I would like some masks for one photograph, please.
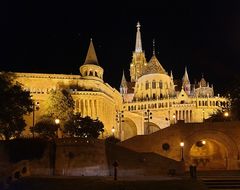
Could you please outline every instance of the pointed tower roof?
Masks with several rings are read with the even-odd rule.
[[[160,63],[155,55],[154,54],[147,65],[146,70],[145,68],[144,74],[152,74],[154,73],[167,74],[167,73]]]
[[[142,52],[142,46],[141,37],[140,28],[141,26],[139,22],[138,22],[136,27],[137,27],[136,42],[135,48],[135,52],[140,52],[138,53]]]
[[[122,88],[123,87],[127,87],[127,82],[125,76],[124,71],[123,69],[123,73],[121,83]]]
[[[173,74],[171,69],[170,74],[171,79],[173,79]]]
[[[182,80],[184,81],[182,82],[189,82],[188,72],[187,71],[187,67],[185,67],[185,72]]]
[[[199,83],[200,86],[203,87],[207,87],[207,83],[205,79],[204,80],[204,75],[202,73],[202,77]]]
[[[90,42],[86,58],[84,64],[84,65],[89,64],[91,64],[99,66],[99,65],[96,54],[95,49],[91,38]]]
[[[152,74],[154,73],[167,74],[167,73],[158,60],[155,54],[155,40],[153,40],[153,54],[143,74]]]

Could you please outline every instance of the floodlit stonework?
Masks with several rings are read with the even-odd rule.
[[[80,75],[51,74],[29,73],[15,73],[17,77],[16,80],[22,84],[25,90],[30,91],[36,106],[40,108],[34,112],[34,116],[31,114],[25,117],[27,122],[27,127],[23,134],[30,135],[29,127],[33,125],[33,119],[35,124],[46,111],[46,107],[45,102],[48,97],[51,90],[60,89],[64,88],[69,90],[75,102],[75,112],[79,112],[83,116],[89,116],[95,119],[97,118],[103,122],[105,127],[104,138],[112,134],[112,128],[115,127],[115,134],[122,140],[138,135],[149,134],[158,130],[165,128],[182,120],[187,123],[202,122],[212,114],[218,110],[228,106],[228,99],[219,96],[214,96],[214,91],[213,86],[209,86],[209,83],[205,81],[204,77],[196,84],[191,84],[188,76],[187,67],[185,71],[180,88],[176,85],[172,72],[168,73],[163,67],[155,54],[155,48],[153,43],[153,54],[151,59],[147,62],[142,46],[140,28],[140,23],[137,24],[136,44],[130,65],[130,77],[131,81],[127,81],[123,72],[123,74],[120,88],[120,92],[103,81],[103,77],[104,69],[99,65],[93,44],[91,40],[85,62],[80,68]]]
[[[125,139],[135,135],[148,134],[167,127],[178,122],[180,120],[184,120],[185,123],[201,123],[217,110],[229,107],[229,102],[226,98],[218,96],[214,96],[214,91],[213,86],[209,86],[209,83],[205,81],[204,77],[196,84],[191,84],[188,75],[187,68],[185,68],[181,86],[175,84],[173,73],[168,74],[160,63],[155,54],[155,42],[153,42],[153,55],[147,64],[146,61],[145,54],[142,48],[140,29],[140,23],[137,24],[136,45],[133,54],[132,62],[130,64],[130,74],[131,81],[127,81],[123,72],[123,74],[120,89],[123,99],[123,109],[122,116],[124,116],[124,123],[119,123],[119,125],[122,130],[122,138]]]
[[[103,68],[99,65],[93,44],[91,40],[88,52],[84,64],[80,68],[81,75],[50,74],[28,73],[15,73],[17,78],[15,79],[23,85],[24,89],[30,91],[32,96],[35,103],[35,107],[40,107],[34,113],[35,124],[39,119],[46,111],[46,107],[45,102],[48,97],[51,90],[62,89],[68,89],[70,92],[75,102],[75,112],[79,112],[83,117],[88,116],[94,119],[98,119],[103,122],[105,128],[104,137],[108,136],[112,134],[111,130],[114,125],[115,127],[115,116],[116,110],[120,110],[122,101],[120,93],[115,89],[108,84],[103,81]],[[31,135],[29,127],[33,125],[33,117],[32,113],[25,117],[27,122],[27,127],[25,131],[24,130],[24,135]]]

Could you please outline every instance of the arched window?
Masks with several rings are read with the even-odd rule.
[[[147,80],[145,88],[147,91],[149,88],[149,82]]]
[[[155,89],[156,89],[156,83],[155,79],[152,83],[152,88]]]
[[[156,97],[156,94],[154,92],[153,94],[153,98],[155,101]]]
[[[96,70],[95,72],[95,76],[98,77]]]
[[[162,81],[160,81],[159,84],[159,88],[162,89],[163,85]]]
[[[89,76],[93,76],[93,71],[90,71],[89,74]]]
[[[161,92],[160,97],[161,100],[163,98],[163,94]]]

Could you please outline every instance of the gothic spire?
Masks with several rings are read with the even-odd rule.
[[[84,64],[84,65],[89,64],[97,65],[99,66],[96,54],[92,40],[91,38],[90,43],[87,54]]]
[[[123,69],[123,73],[121,83],[122,88],[123,87],[127,87],[127,82],[125,76],[124,71]]]
[[[185,67],[185,72],[183,78],[183,82],[189,82],[188,72],[187,71],[187,67]]]
[[[142,52],[142,46],[141,37],[140,28],[141,26],[139,22],[138,22],[136,27],[137,27],[136,42],[135,48],[135,52],[139,52],[138,53]]]

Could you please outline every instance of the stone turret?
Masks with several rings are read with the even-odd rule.
[[[90,79],[98,80],[103,81],[103,73],[104,71],[100,65],[99,65],[95,50],[92,40],[91,38],[86,58],[84,63],[80,68],[80,72],[83,78]]]
[[[187,69],[185,66],[185,71],[184,75],[182,79],[182,87],[187,94],[188,95],[190,95],[191,91],[191,86],[190,81],[188,75]]]

